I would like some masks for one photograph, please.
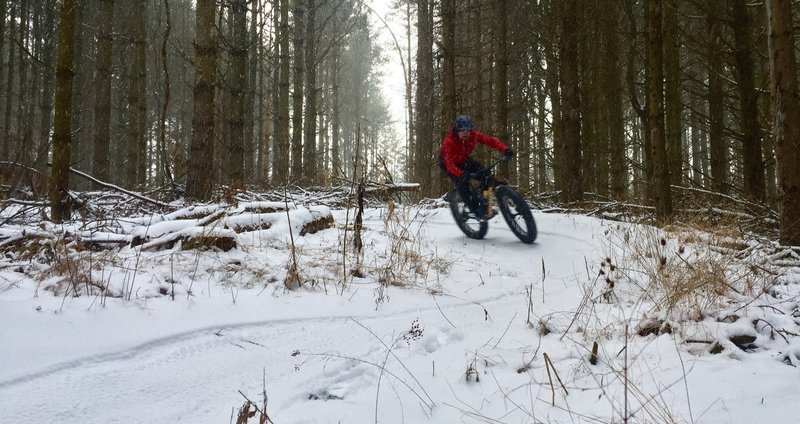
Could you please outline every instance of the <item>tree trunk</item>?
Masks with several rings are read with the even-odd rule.
[[[560,12],[559,43],[560,72],[559,85],[561,90],[562,108],[563,141],[564,151],[562,166],[562,201],[567,202],[581,201],[583,198],[581,134],[581,102],[578,67],[578,31],[576,15],[574,11],[580,7],[579,0],[563,0],[558,2],[558,7]]]
[[[54,4],[50,4],[45,9],[45,26],[48,30],[48,35],[43,44],[42,61],[44,65],[42,88],[40,95],[41,109],[40,131],[36,145],[36,156],[34,160],[34,168],[41,170],[45,169],[48,153],[50,146],[50,133],[53,110],[54,84],[54,79],[53,66],[56,36],[51,34],[49,29],[54,27],[55,24],[56,8]]]
[[[58,55],[56,73],[55,116],[53,134],[53,157],[51,173],[50,202],[52,222],[59,223],[70,218],[70,203],[68,198],[70,157],[72,100],[72,84],[74,76],[75,40],[75,34],[77,7],[77,0],[63,0],[59,17],[58,32]]]
[[[708,49],[707,53],[708,67],[708,82],[709,133],[712,188],[716,191],[722,193],[728,193],[728,162],[725,138],[723,75],[723,65],[721,55],[722,44],[720,23],[714,12],[709,12],[708,21]]]
[[[131,21],[131,42],[133,49],[130,66],[130,75],[131,85],[129,89],[128,98],[129,107],[127,117],[127,126],[128,130],[126,172],[125,183],[130,186],[142,186],[146,180],[147,143],[146,134],[147,129],[146,90],[146,78],[147,74],[146,61],[146,41],[147,37],[145,25],[145,0],[134,0],[131,5],[132,16]]]
[[[429,0],[418,0],[418,31],[417,76],[418,80],[417,91],[417,130],[416,166],[415,179],[422,186],[421,196],[431,195],[431,173],[432,169],[433,133],[434,126],[433,115],[434,80],[432,51],[433,47],[433,17],[431,13]]]
[[[440,52],[442,56],[442,82],[441,122],[446,123],[452,122],[456,116],[455,67],[455,21],[456,17],[454,0],[441,0],[442,38],[442,43]],[[441,138],[443,138],[449,129],[449,125],[441,125]]]
[[[700,121],[697,110],[693,108],[690,115],[692,158],[692,185],[695,187],[703,187],[705,174],[703,172],[703,154],[704,150],[702,147],[703,142],[701,134]]]
[[[3,81],[4,71],[10,74],[10,69],[6,71],[2,63],[2,53],[5,47],[6,14],[8,12],[7,5],[7,0],[0,0],[0,81]],[[5,152],[7,151],[5,146],[6,140],[4,137],[4,140],[0,141],[0,160],[5,160],[6,158]],[[5,129],[9,122],[5,119],[2,123],[2,133],[5,137]],[[13,23],[13,17],[11,21]],[[3,114],[4,118],[5,114]]]
[[[263,94],[257,93],[261,89],[259,77],[261,73],[259,67],[263,66],[262,49],[263,44],[260,38],[258,29],[261,11],[260,0],[247,0],[251,11],[251,17],[247,31],[248,59],[248,88],[245,95],[245,113],[246,119],[244,125],[244,157],[243,172],[245,181],[257,182],[255,165],[260,162],[260,158],[262,153],[261,144],[255,141],[260,140],[263,129]]]
[[[244,135],[246,110],[250,108],[245,109],[245,101],[248,88],[247,71],[248,51],[247,28],[247,2],[243,0],[236,0],[230,3],[232,24],[232,37],[230,50],[231,64],[229,71],[229,89],[231,108],[227,112],[227,125],[230,139],[230,149],[228,158],[227,171],[228,182],[234,184],[242,183],[244,179],[245,133]]]
[[[214,30],[215,4],[214,0],[197,0],[196,13],[195,54],[196,69],[194,91],[194,110],[192,123],[193,131],[189,157],[189,167],[187,176],[186,193],[187,197],[203,200],[211,199],[214,181],[214,138],[215,118],[214,113],[218,46]]]
[[[496,114],[494,129],[497,137],[503,142],[510,145],[509,130],[508,77],[509,60],[508,55],[508,7],[507,0],[494,0],[494,13],[495,25],[494,29],[496,37],[495,62],[495,105],[494,109]],[[506,179],[510,179],[509,162],[503,162],[500,167],[500,174]]]
[[[317,144],[317,98],[318,94],[317,85],[316,31],[316,7],[315,0],[307,0],[307,12],[305,53],[306,57],[306,79],[307,81],[305,107],[305,119],[303,157],[303,174],[310,183],[317,183],[317,163],[318,159]]]
[[[657,220],[663,223],[668,221],[672,214],[672,206],[668,157],[667,156],[664,116],[664,61],[663,57],[664,45],[664,39],[662,30],[663,10],[663,0],[651,0],[646,3],[646,18],[648,22],[648,40],[649,44],[647,65],[650,73],[649,83],[647,89],[647,100],[653,152],[654,175],[655,177],[653,193]]]
[[[636,17],[632,8],[634,0],[624,0],[625,6],[625,12],[630,28],[626,74],[629,98],[633,110],[641,121],[641,147],[633,147],[638,153],[644,153],[633,163],[640,164],[639,171],[634,175],[641,176],[643,170],[643,178],[637,178],[636,184],[637,188],[636,196],[644,197],[648,200],[652,200],[653,189],[652,185],[654,172],[652,156],[652,145],[647,106],[641,104],[639,90],[637,86],[637,75],[635,66],[639,56],[636,50],[638,34]],[[644,80],[647,87],[649,74],[645,68]],[[644,193],[640,190],[644,186]]]
[[[268,19],[261,0],[257,0],[258,4],[252,24],[255,34],[252,40],[256,47],[256,53],[250,63],[255,66],[257,91],[253,92],[254,101],[258,105],[256,111],[257,129],[254,142],[258,150],[258,154],[253,165],[253,173],[257,184],[262,185],[267,182],[267,172],[269,157],[269,143],[271,131],[270,123],[272,115],[271,102],[271,96],[267,94],[273,91],[267,73],[267,64],[274,64],[268,47],[264,29],[266,25],[262,20]],[[254,29],[258,26],[258,30]]]
[[[169,57],[167,51],[169,36],[172,28],[171,17],[170,0],[163,0],[166,20],[166,26],[161,45],[161,58],[163,81],[163,98],[159,121],[159,130],[157,146],[158,150],[156,164],[157,168],[158,182],[160,184],[173,181],[172,175],[169,164],[169,159],[167,145],[166,129],[167,125],[167,116],[171,99],[171,89],[169,69]]]
[[[797,69],[793,32],[791,0],[768,0],[766,4],[768,25],[768,34],[771,71],[773,106],[775,122],[775,145],[780,189],[782,193],[781,204],[780,242],[785,245],[800,246],[800,167],[800,122],[798,122],[800,111],[800,100],[798,96]]]
[[[9,160],[12,147],[11,142],[12,137],[11,130],[12,125],[11,114],[13,105],[12,100],[15,98],[13,88],[13,76],[16,74],[13,72],[14,62],[14,43],[10,42],[8,48],[8,52],[6,68],[5,100],[3,126],[3,132],[2,141],[0,141],[0,160]],[[10,6],[10,16],[8,30],[9,34],[14,32],[14,24],[16,21],[16,17],[15,13],[18,6],[13,1]],[[6,37],[3,32],[0,38]]]
[[[415,142],[415,129],[414,110],[413,87],[413,81],[412,74],[413,70],[412,55],[412,18],[411,1],[407,1],[405,14],[406,18],[406,55],[407,59],[406,66],[407,66],[406,73],[407,77],[406,82],[406,104],[407,130],[406,141],[407,145],[406,150],[407,154],[406,177],[409,181],[414,172],[412,168]]]
[[[331,107],[332,111],[331,118],[331,124],[332,128],[331,133],[331,159],[332,175],[336,177],[344,177],[341,156],[341,132],[340,130],[341,126],[340,111],[341,107],[340,94],[340,59],[341,51],[337,46],[334,50],[332,61],[332,68]]]
[[[682,119],[683,107],[681,93],[681,73],[679,48],[680,44],[678,21],[678,0],[669,0],[664,3],[664,56],[666,141],[668,168],[672,184],[682,185],[682,166],[683,128]]]
[[[280,0],[280,21],[277,39],[279,44],[279,64],[278,101],[276,113],[276,128],[274,136],[274,145],[273,184],[284,184],[288,181],[290,140],[289,129],[289,76],[290,72],[288,14],[289,7],[288,0]]]
[[[620,76],[618,59],[620,54],[619,41],[619,36],[616,29],[619,16],[616,7],[608,7],[603,14],[605,56],[604,85],[606,99],[608,128],[610,173],[610,192],[613,197],[618,199],[623,198],[627,195],[627,161],[625,137],[625,125],[623,111],[622,86]],[[613,4],[619,7],[619,2]]]
[[[546,116],[547,112],[546,103],[547,98],[543,80],[536,85],[537,111],[536,144],[536,168],[535,189],[539,192],[543,192],[549,189],[549,183],[547,173],[547,159],[546,124]],[[555,108],[553,113],[555,114]]]
[[[552,164],[555,190],[563,190],[565,184],[563,179],[564,173],[563,169],[564,159],[564,130],[561,93],[559,93],[559,68],[557,58],[555,42],[558,36],[557,33],[558,23],[556,6],[551,3],[549,15],[553,18],[548,20],[556,27],[550,29],[543,38],[545,58],[549,64],[553,64],[553,66],[547,66],[545,77],[545,94],[550,97],[552,121],[551,125],[552,139],[552,153],[553,157]]]
[[[295,180],[300,180],[303,176],[303,139],[302,141],[304,83],[303,79],[305,70],[304,51],[304,31],[306,30],[304,22],[305,5],[303,4],[305,0],[294,0],[293,25],[293,47],[294,55],[293,62],[292,107],[292,126],[291,149],[291,177]]]
[[[17,126],[16,137],[9,141],[14,144],[10,157],[12,161],[26,164],[24,151],[28,146],[25,139],[25,135],[31,123],[26,114],[27,104],[33,100],[26,95],[29,79],[27,54],[31,51],[29,43],[30,13],[30,2],[21,2],[20,22],[18,26],[17,42],[19,46],[18,52],[19,56],[17,65],[18,83],[18,96],[16,118]]]
[[[753,201],[762,202],[766,197],[764,170],[762,153],[761,130],[758,107],[758,93],[755,87],[754,62],[750,52],[755,50],[751,34],[753,23],[748,11],[746,0],[731,0],[730,5],[733,17],[732,27],[734,36],[734,66],[740,104],[740,115],[739,120],[742,132],[742,146],[743,180],[744,195]]]
[[[97,95],[95,106],[95,125],[93,167],[93,174],[99,181],[109,181],[109,163],[111,98],[111,90],[112,86],[111,73],[113,46],[113,36],[114,0],[101,0],[100,5],[100,12],[98,18],[99,33],[98,38],[97,77],[96,81]],[[100,186],[95,183],[94,188],[100,190]]]

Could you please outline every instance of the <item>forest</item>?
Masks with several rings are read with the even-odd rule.
[[[47,198],[54,223],[70,218],[70,192],[112,186],[138,191],[165,190],[190,199],[209,200],[225,189],[331,186],[357,180],[418,183],[420,198],[441,196],[449,187],[436,162],[437,149],[457,114],[471,114],[479,129],[508,143],[518,154],[503,170],[504,176],[531,199],[547,195],[566,205],[592,199],[613,199],[651,207],[659,222],[670,222],[678,195],[697,191],[779,210],[781,244],[800,245],[800,146],[795,29],[798,7],[789,0],[744,1],[656,0],[392,0],[385,17],[370,1],[354,0],[0,0],[0,175],[4,200],[21,201]],[[405,87],[405,116],[392,116],[383,90],[381,64],[399,58]],[[386,19],[401,23],[402,31],[392,31],[393,45],[377,45],[376,34],[389,30]],[[93,180],[81,178],[73,170],[93,176]]]

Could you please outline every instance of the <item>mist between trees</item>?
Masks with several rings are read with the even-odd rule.
[[[471,114],[479,129],[500,138],[518,153],[503,174],[528,195],[555,192],[563,203],[591,198],[610,198],[652,205],[660,221],[671,219],[675,187],[689,187],[743,198],[781,211],[781,242],[800,246],[800,190],[797,73],[792,21],[798,13],[789,0],[746,1],[640,0],[443,0],[391,1],[388,8],[374,8],[376,1],[286,0],[128,0],[0,0],[0,116],[2,176],[6,198],[28,168],[52,177],[47,185],[55,221],[66,217],[68,189],[86,190],[90,182],[69,177],[69,166],[107,182],[138,191],[166,186],[195,199],[208,199],[217,186],[333,185],[354,179],[420,183],[422,197],[438,197],[450,188],[436,164],[436,151],[455,114]],[[381,86],[380,64],[389,59],[401,63],[405,86],[406,116],[393,116]],[[384,21],[400,23],[392,45],[377,45],[377,34],[389,30]],[[403,135],[393,131],[399,121],[406,125]]]

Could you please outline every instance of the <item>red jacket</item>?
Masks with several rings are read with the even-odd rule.
[[[442,159],[443,164],[448,173],[458,178],[464,172],[460,169],[467,161],[471,153],[477,144],[483,144],[501,152],[505,152],[509,148],[498,139],[485,134],[473,129],[469,137],[466,141],[462,142],[453,128],[451,128],[444,140],[438,154]]]

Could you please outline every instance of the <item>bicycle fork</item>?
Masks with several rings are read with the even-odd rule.
[[[495,201],[494,191],[493,187],[490,186],[483,190],[483,195],[486,200],[487,208],[485,216],[487,220],[491,218],[495,215],[494,211]]]

